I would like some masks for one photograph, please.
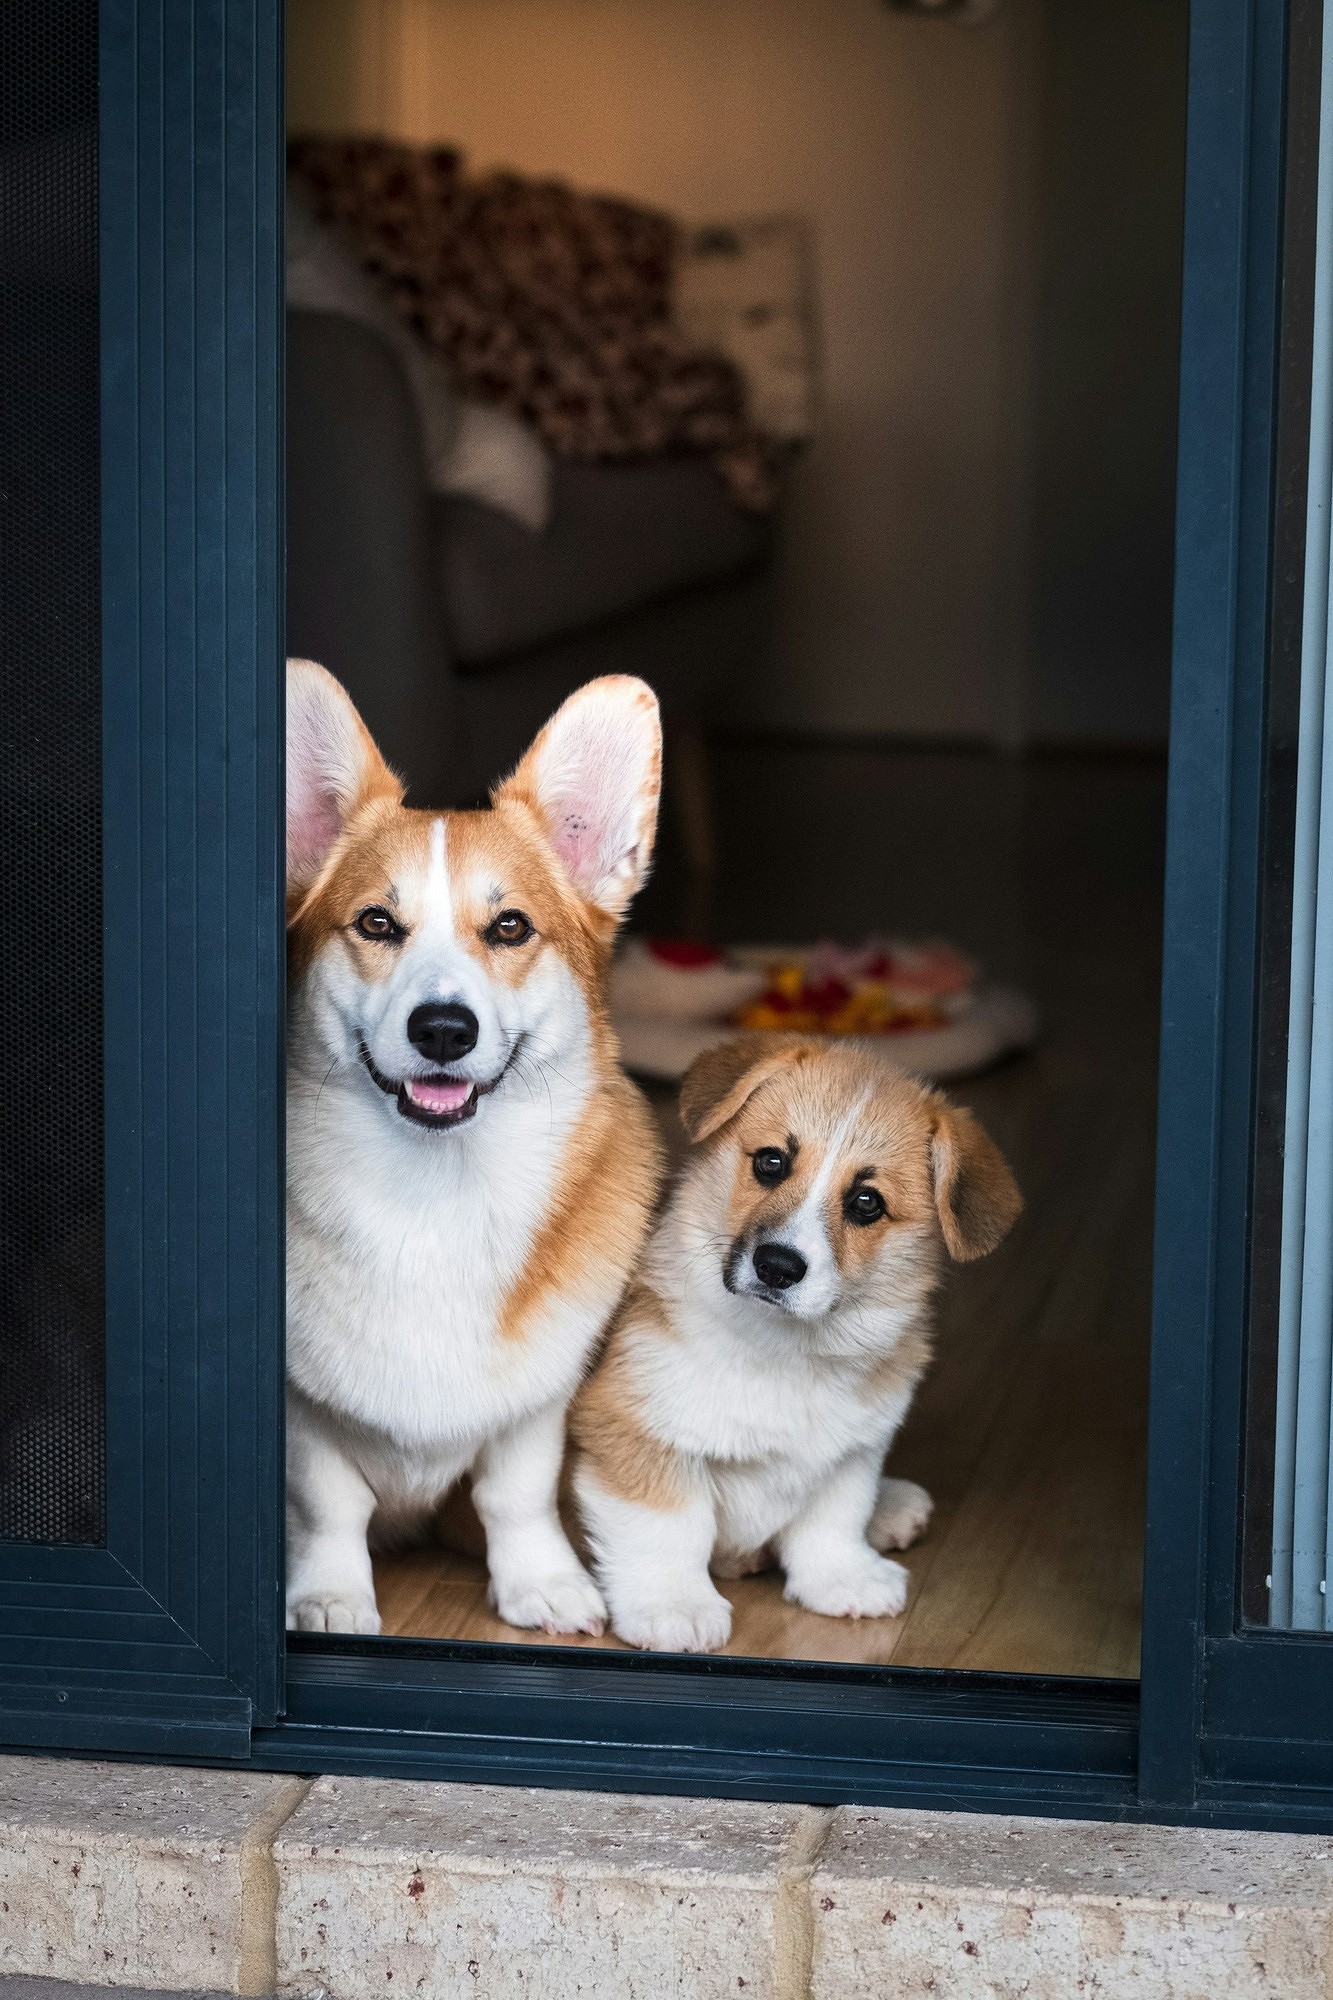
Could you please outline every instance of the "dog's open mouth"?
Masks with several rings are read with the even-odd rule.
[[[437,1130],[448,1129],[463,1124],[475,1115],[479,1099],[495,1089],[505,1071],[490,1082],[480,1084],[442,1074],[424,1077],[410,1077],[395,1083],[378,1071],[363,1041],[360,1047],[361,1059],[373,1081],[385,1094],[396,1097],[398,1113],[412,1122]]]
[[[366,1070],[379,1089],[396,1099],[398,1113],[410,1121],[434,1130],[446,1130],[463,1124],[475,1116],[480,1099],[492,1093],[502,1081],[517,1058],[526,1038],[520,1035],[499,1073],[488,1082],[473,1082],[439,1073],[432,1076],[407,1078],[395,1083],[378,1070],[364,1042],[360,1042],[359,1053]]]
[[[417,1122],[433,1126],[454,1126],[475,1115],[478,1096],[477,1085],[468,1082],[442,1077],[405,1079],[398,1087],[398,1109],[400,1114]]]

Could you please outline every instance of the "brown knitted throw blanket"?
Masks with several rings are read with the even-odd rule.
[[[740,504],[758,511],[774,504],[777,483],[774,450],[746,421],[742,382],[731,361],[695,346],[671,321],[671,289],[677,230],[668,216],[630,203],[503,171],[468,177],[458,152],[361,138],[291,140],[288,166],[318,217],[337,229],[418,334],[438,350],[463,393],[506,406],[531,424],[555,454],[589,459],[631,460],[683,453],[708,455]]]

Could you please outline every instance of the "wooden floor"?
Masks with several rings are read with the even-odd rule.
[[[1027,1197],[1027,1214],[998,1254],[952,1275],[942,1303],[936,1360],[889,1460],[889,1469],[927,1485],[937,1502],[929,1533],[905,1558],[913,1579],[906,1613],[894,1620],[834,1621],[785,1605],[776,1573],[723,1585],[737,1613],[728,1654],[1126,1677],[1138,1673],[1151,1227],[1162,774],[1155,765],[815,750],[749,743],[722,752],[726,873],[716,922],[731,937],[858,935],[874,925],[945,931],[1040,997],[1048,1029],[1038,1050],[958,1089],[1009,1153]],[[456,1543],[377,1563],[383,1629],[392,1633],[550,1645],[544,1634],[519,1634],[490,1615],[472,1532],[455,1509]],[[807,800],[801,823],[775,839],[766,800]],[[669,868],[646,918],[664,930],[674,919]],[[659,1114],[676,1140],[669,1093],[658,1093]]]

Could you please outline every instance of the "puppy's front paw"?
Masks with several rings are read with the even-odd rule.
[[[647,1605],[617,1606],[613,1616],[613,1629],[626,1643],[646,1649],[665,1652],[711,1652],[725,1644],[731,1633],[732,1609],[726,1598],[714,1590],[707,1594]]]
[[[381,1623],[374,1596],[353,1586],[334,1587],[323,1591],[309,1591],[288,1600],[286,1621],[288,1630],[369,1635],[380,1633]]]
[[[905,1608],[910,1574],[902,1565],[878,1556],[868,1548],[853,1562],[830,1561],[826,1572],[796,1579],[789,1577],[785,1595],[808,1609],[826,1616],[849,1618],[895,1617]]]
[[[606,1607],[595,1583],[581,1568],[574,1567],[539,1577],[492,1579],[491,1598],[499,1618],[523,1629],[539,1629],[549,1633],[602,1635],[607,1623]]]
[[[887,1477],[880,1480],[878,1500],[867,1531],[867,1539],[871,1546],[882,1553],[892,1549],[907,1549],[923,1534],[933,1512],[934,1503],[929,1493],[915,1482]]]

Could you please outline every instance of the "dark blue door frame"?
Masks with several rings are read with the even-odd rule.
[[[1257,1165],[1280,1186],[1280,1169],[1255,1155],[1256,1133],[1273,1145],[1257,1112],[1261,1059],[1280,1088],[1284,1049],[1261,1050],[1261,945],[1272,674],[1295,678],[1286,603],[1299,596],[1303,521],[1306,396],[1297,377],[1309,366],[1308,318],[1321,9],[1298,0],[1290,7],[1194,7],[1182,359],[1177,561],[1148,1521],[1139,1792],[1146,1809],[1333,1825],[1333,1650],[1321,1637],[1268,1631],[1243,1617],[1247,1379],[1253,1312],[1276,1305],[1272,1270],[1253,1265]],[[1269,929],[1269,949],[1282,949],[1290,911]]]
[[[1221,4],[1195,7],[1191,51],[1177,517],[1177,565],[1162,1035],[1149,1499],[1142,1679],[1141,1783],[1146,1802],[1188,1808],[1196,1794],[1205,1693],[1204,1629],[1214,1464],[1211,1420],[1223,1326],[1243,1312],[1255,982],[1259,796],[1267,642],[1284,83],[1281,9]]]
[[[281,878],[280,309],[281,68],[277,10],[266,0],[101,0],[99,150],[101,246],[107,1350],[107,1538],[101,1549],[0,1545],[0,1738],[11,1744],[181,1755],[245,1756],[252,1722],[276,1718],[281,1696],[280,1540],[282,883]]]
[[[102,0],[110,1544],[102,1551],[0,1548],[0,1739],[15,1744],[483,1780],[1333,1827],[1332,1670],[1323,1646],[1250,1630],[1239,1617],[1238,1564],[1256,1032],[1257,921],[1269,645],[1289,12],[1275,0],[1195,0],[1192,33],[1150,1495],[1142,1691],[1137,1684],[411,1642],[281,1640],[281,126],[280,0]]]

